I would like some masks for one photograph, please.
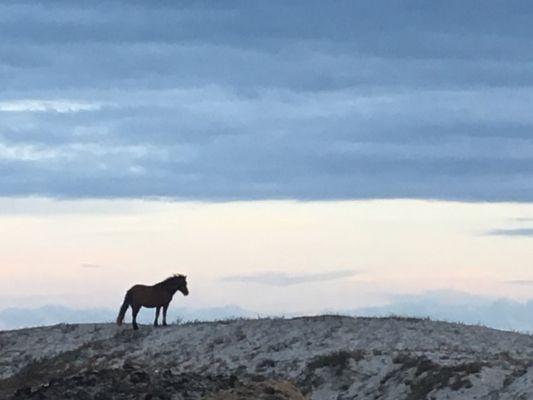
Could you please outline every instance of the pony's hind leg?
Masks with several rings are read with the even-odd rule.
[[[141,307],[142,306],[136,305],[132,305],[132,313],[133,320],[132,322],[134,331],[135,330],[139,330],[138,325],[136,321],[137,316]]]
[[[161,307],[157,307],[156,309],[156,313],[154,323],[154,327],[157,327],[158,325],[158,321],[160,313]]]

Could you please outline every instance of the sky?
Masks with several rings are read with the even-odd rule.
[[[175,272],[187,273],[197,295],[178,301],[187,306],[237,305],[262,312],[298,312],[378,306],[403,296],[447,289],[480,296],[527,301],[533,288],[532,252],[533,226],[533,118],[531,113],[533,76],[532,5],[526,1],[372,1],[292,1],[237,1],[105,1],[3,1],[0,10],[0,309],[14,305],[69,304],[79,307],[115,305],[131,283],[156,282]]]

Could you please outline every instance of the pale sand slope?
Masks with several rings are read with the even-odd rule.
[[[393,318],[354,318],[334,316],[307,317],[309,318],[241,320],[175,325],[165,328],[142,327],[134,333],[129,325],[119,327],[109,324],[66,325],[0,332],[0,399],[24,385],[30,386],[34,389],[56,377],[66,377],[91,371],[122,369],[125,363],[142,369],[152,375],[164,370],[169,374],[194,373],[204,376],[234,375],[241,380],[258,380],[258,375],[270,379],[291,382],[310,399],[515,399],[533,399],[533,336],[479,327],[415,319]]]

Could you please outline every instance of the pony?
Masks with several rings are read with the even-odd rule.
[[[127,310],[131,305],[132,311],[132,322],[134,331],[139,329],[136,321],[137,315],[141,307],[156,308],[156,312],[154,326],[157,327],[161,308],[163,308],[163,326],[167,326],[166,318],[169,305],[175,293],[179,290],[184,296],[188,296],[189,292],[187,286],[186,276],[180,274],[176,274],[153,286],[139,285],[135,285],[128,290],[125,296],[124,301],[121,307],[116,322],[118,326],[122,325]]]

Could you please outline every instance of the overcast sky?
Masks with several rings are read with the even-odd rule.
[[[4,1],[0,3],[0,285],[0,306],[51,304],[114,306],[131,283],[154,283],[177,271],[190,275],[194,289],[183,305],[236,305],[265,312],[314,311],[383,305],[394,295],[409,295],[431,290],[453,290],[522,301],[531,297],[533,250],[533,3],[526,1],[232,1]]]
[[[9,1],[0,3],[0,195],[9,196],[38,195],[65,198],[163,197],[204,200],[413,198],[478,201],[533,201],[533,143],[531,139],[533,92],[530,87],[533,82],[533,5],[526,1],[338,1],[331,3],[308,1],[99,2]]]

